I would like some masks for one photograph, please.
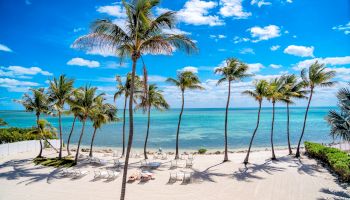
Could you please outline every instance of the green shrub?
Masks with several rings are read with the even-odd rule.
[[[74,160],[70,159],[71,158],[63,157],[62,159],[56,158],[52,158],[38,157],[33,160],[33,162],[37,165],[49,166],[57,168],[60,167],[71,167],[75,165]]]
[[[203,148],[202,148],[198,150],[198,153],[201,154],[205,154],[207,151],[207,149]]]
[[[36,128],[19,128],[13,127],[11,128],[4,128],[0,129],[0,144],[17,142],[20,141],[31,140],[35,140],[39,139],[39,135],[35,133]],[[55,135],[48,132],[44,134],[47,139],[53,139],[57,137],[53,136]]]
[[[305,146],[306,152],[309,156],[320,160],[324,162],[336,173],[340,176],[341,180],[348,182],[350,181],[350,156],[345,152],[335,148],[327,147],[317,143],[305,142]]]

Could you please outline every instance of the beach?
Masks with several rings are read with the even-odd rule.
[[[244,152],[229,154],[230,161],[222,164],[223,154],[195,155],[192,169],[180,167],[174,169],[170,169],[170,160],[174,159],[170,154],[167,160],[154,160],[161,163],[160,167],[151,171],[156,179],[145,182],[136,181],[132,183],[127,183],[127,193],[126,198],[130,200],[142,199],[146,200],[157,199],[167,199],[172,200],[189,199],[193,200],[206,199],[210,200],[219,199],[253,199],[266,200],[281,199],[292,200],[315,199],[349,199],[349,188],[337,182],[337,178],[324,167],[316,161],[305,156],[299,160],[291,156],[287,156],[288,150],[276,150],[277,161],[270,161],[271,152],[262,150],[252,152],[250,156],[250,162],[246,169],[242,163],[245,156]],[[113,153],[107,153],[99,150],[94,156],[108,161],[106,165],[97,165],[80,163],[75,167],[89,172],[86,176],[79,178],[62,177],[59,169],[32,164],[32,160],[38,152],[21,153],[1,158],[0,163],[0,199],[12,200],[19,199],[35,200],[46,199],[58,200],[65,199],[118,199],[120,195],[121,174],[114,180],[94,179],[94,170],[113,170]],[[181,173],[182,171],[193,172],[192,182],[184,184],[180,181],[169,183],[170,172],[176,172]],[[129,175],[140,167],[140,162],[143,158],[134,158],[130,158]],[[44,149],[44,156],[53,157],[57,155],[53,150]],[[185,163],[184,159],[178,162]],[[151,155],[149,160],[153,160]]]

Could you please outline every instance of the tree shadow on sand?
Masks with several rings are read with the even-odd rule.
[[[325,194],[332,195],[332,199],[337,200],[341,200],[350,199],[350,194],[346,192],[342,191],[337,191],[331,190],[327,188],[324,188],[320,189],[320,193],[321,192]],[[317,199],[320,200],[325,200],[330,199],[329,197],[325,198],[324,197],[321,197]]]
[[[206,181],[212,182],[216,182],[214,179],[214,177],[229,177],[230,175],[231,174],[227,174],[215,172],[216,171],[215,169],[213,170],[212,168],[219,166],[225,163],[219,163],[204,169],[206,170],[201,171],[194,169],[193,170],[192,182],[195,183],[200,183]]]

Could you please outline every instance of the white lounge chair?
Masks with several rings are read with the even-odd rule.
[[[177,172],[170,172],[169,181],[169,183],[175,183],[177,180]]]
[[[193,182],[192,181],[192,174],[194,173],[190,172],[184,172],[182,182],[184,184]]]
[[[94,176],[95,180],[97,178],[107,178],[108,176],[108,172],[104,171],[95,170],[94,172]]]
[[[73,176],[74,175],[76,177],[81,177],[86,175],[90,172],[88,170],[84,170],[76,169],[75,168]]]
[[[174,159],[176,160],[171,160],[171,164],[170,168],[177,168],[178,166],[178,160]]]
[[[63,176],[69,176],[74,174],[76,172],[74,170],[67,168],[62,168],[61,172],[59,173]]]
[[[114,179],[118,177],[120,173],[121,172],[113,171],[107,171],[108,175],[108,177],[106,178],[110,179]]]
[[[193,164],[193,160],[192,159],[188,159],[187,158],[185,167],[188,168],[192,168]]]

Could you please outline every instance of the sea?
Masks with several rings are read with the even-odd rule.
[[[224,144],[224,130],[225,108],[185,108],[182,119],[179,138],[179,144],[181,149],[197,149],[201,148],[212,149],[222,149]],[[165,111],[151,110],[151,118],[149,139],[148,146],[151,149],[175,149],[175,143],[176,133],[180,109],[172,109]],[[228,124],[228,141],[229,149],[244,149],[248,146],[251,136],[256,125],[257,115],[257,108],[231,108],[229,111]],[[324,143],[331,142],[330,129],[325,119],[326,114],[334,107],[311,107],[309,112],[304,140]],[[122,145],[122,110],[118,110],[118,115],[120,121],[103,125],[97,132],[94,145],[100,147],[120,148]],[[262,108],[260,125],[253,144],[254,148],[270,147],[270,137],[272,114],[272,108]],[[34,113],[22,111],[0,111],[0,118],[2,118],[12,127],[30,127],[35,126],[35,117]],[[287,145],[287,134],[286,130],[287,116],[285,107],[277,107],[275,114],[275,130],[273,139],[276,146],[283,147]],[[290,107],[290,135],[292,146],[296,145],[301,133],[305,111],[305,107]],[[147,115],[140,111],[135,113],[134,118],[135,134],[134,132],[133,148],[142,148],[143,146],[146,133],[147,121]],[[66,144],[73,120],[73,116],[66,115],[62,117],[63,137]],[[90,144],[93,131],[92,123],[88,121],[82,141],[82,145],[87,146]],[[75,127],[72,137],[72,144],[76,144],[78,140],[82,125],[78,120]],[[58,118],[56,117],[42,115],[42,117],[51,123],[58,130]],[[127,110],[126,123],[126,139],[128,135],[128,112]]]

